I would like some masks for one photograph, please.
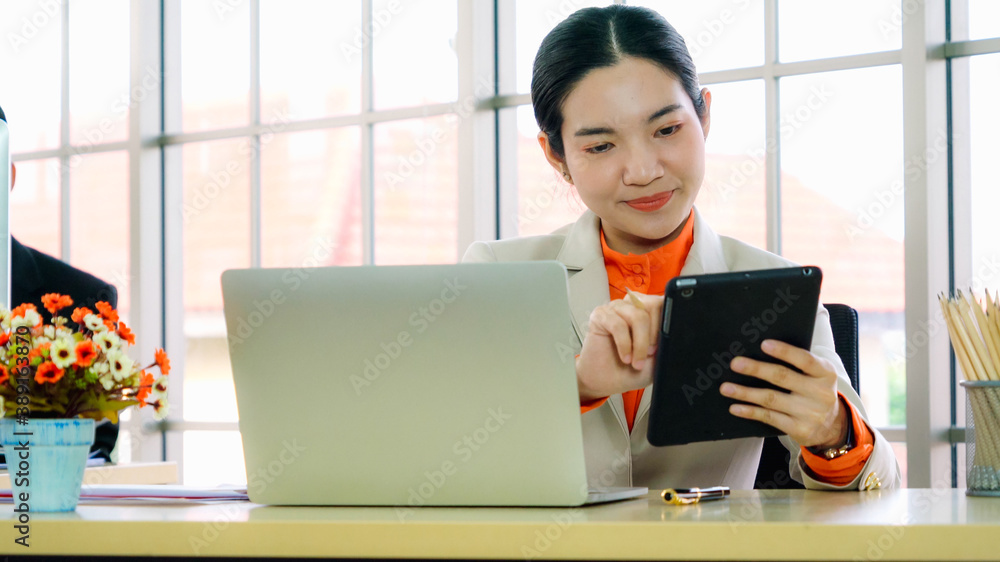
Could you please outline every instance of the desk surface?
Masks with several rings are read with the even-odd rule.
[[[664,504],[656,493],[631,501],[579,508],[415,508],[268,507],[244,502],[151,505],[85,504],[70,514],[31,514],[29,548],[16,545],[12,506],[0,505],[0,553],[37,554],[271,557],[319,557],[564,559],[847,560],[1000,560],[1000,498],[965,497],[964,490],[903,489],[862,493],[799,491],[737,491],[727,500],[680,507]]]

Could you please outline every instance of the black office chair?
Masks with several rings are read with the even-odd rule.
[[[856,392],[860,392],[858,348],[858,316],[856,310],[845,304],[823,304],[829,312],[836,352],[843,362],[852,386]],[[764,444],[755,480],[754,489],[801,489],[805,487],[791,478],[788,470],[790,459],[790,453],[781,443],[777,437],[764,438]]]

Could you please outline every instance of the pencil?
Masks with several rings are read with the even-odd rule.
[[[990,359],[991,369],[987,370],[992,380],[1000,380],[1000,376],[997,371],[1000,367],[1000,343],[994,340],[992,328],[981,306],[973,297],[970,307],[973,313],[980,332]]]
[[[958,332],[958,328],[955,319],[952,315],[951,304],[947,298],[939,294],[939,299],[946,322],[953,350],[965,376],[969,380],[978,380],[978,376],[974,370],[966,352],[961,338]]]
[[[986,314],[982,317],[984,336],[988,334],[993,347],[996,351],[997,355],[994,359],[996,368],[1000,370],[1000,321],[997,320],[1000,313],[997,309],[997,303],[993,301],[987,290],[986,295]]]
[[[989,359],[975,328],[968,313],[968,306],[961,291],[959,291],[958,297],[954,299],[952,306],[954,316],[957,320],[959,334],[962,340],[976,373],[976,380],[988,380],[992,378],[988,373]]]

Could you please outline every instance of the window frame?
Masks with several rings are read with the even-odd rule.
[[[969,40],[951,38],[949,27],[961,20],[966,0],[901,1],[903,40],[899,50],[785,63],[777,61],[778,0],[765,0],[765,63],[759,66],[702,73],[699,79],[705,85],[761,79],[765,88],[766,140],[779,148],[766,154],[766,222],[768,251],[781,253],[780,116],[780,78],[841,70],[900,64],[903,77],[904,159],[919,159],[931,149],[942,127],[949,132],[949,157],[927,165],[926,173],[905,176],[905,329],[907,342],[928,341],[907,357],[906,425],[878,428],[889,441],[907,443],[909,487],[958,486],[965,476],[957,473],[957,445],[964,443],[964,401],[958,398],[954,360],[944,330],[929,333],[927,326],[940,318],[935,295],[958,288],[972,270],[968,215],[972,193],[962,174],[967,174],[968,146],[960,142],[963,119],[969,118],[950,102],[964,85],[951,64],[957,59],[1000,52],[1000,38]],[[61,258],[71,261],[68,161],[73,155],[125,151],[129,154],[130,232],[130,275],[133,323],[138,335],[137,353],[149,357],[157,346],[175,350],[171,417],[157,423],[145,412],[124,422],[133,461],[177,460],[183,470],[182,438],[186,430],[238,431],[238,422],[185,422],[179,397],[183,383],[182,225],[178,215],[166,211],[182,205],[181,164],[176,148],[186,144],[221,139],[249,138],[256,142],[270,130],[260,117],[260,0],[250,0],[251,89],[247,126],[187,133],[166,133],[179,130],[180,84],[161,80],[160,90],[131,105],[127,140],[83,146],[69,139],[69,14],[75,3],[66,3],[61,18],[62,74],[60,143],[56,148],[12,154],[14,163],[56,157],[60,163]],[[458,3],[458,99],[454,102],[385,110],[372,108],[372,44],[368,42],[362,47],[362,108],[359,114],[289,122],[287,132],[358,126],[361,131],[362,244],[365,263],[373,263],[373,126],[405,119],[459,115],[459,215],[457,257],[474,240],[514,236],[517,228],[516,127],[513,112],[501,110],[530,105],[530,94],[498,95],[514,85],[515,0]],[[130,87],[137,88],[151,67],[163,77],[180,75],[180,2],[130,0]],[[251,228],[249,239],[253,266],[260,267],[260,162],[254,158],[251,170]],[[373,0],[362,0],[362,29],[372,28]],[[493,85],[482,89],[483,78]],[[933,188],[947,184],[947,192]]]

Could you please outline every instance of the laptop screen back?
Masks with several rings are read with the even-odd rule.
[[[493,264],[232,270],[222,274],[225,311],[251,500],[266,504],[366,505],[578,505],[586,498],[586,482],[565,269],[555,262]]]

